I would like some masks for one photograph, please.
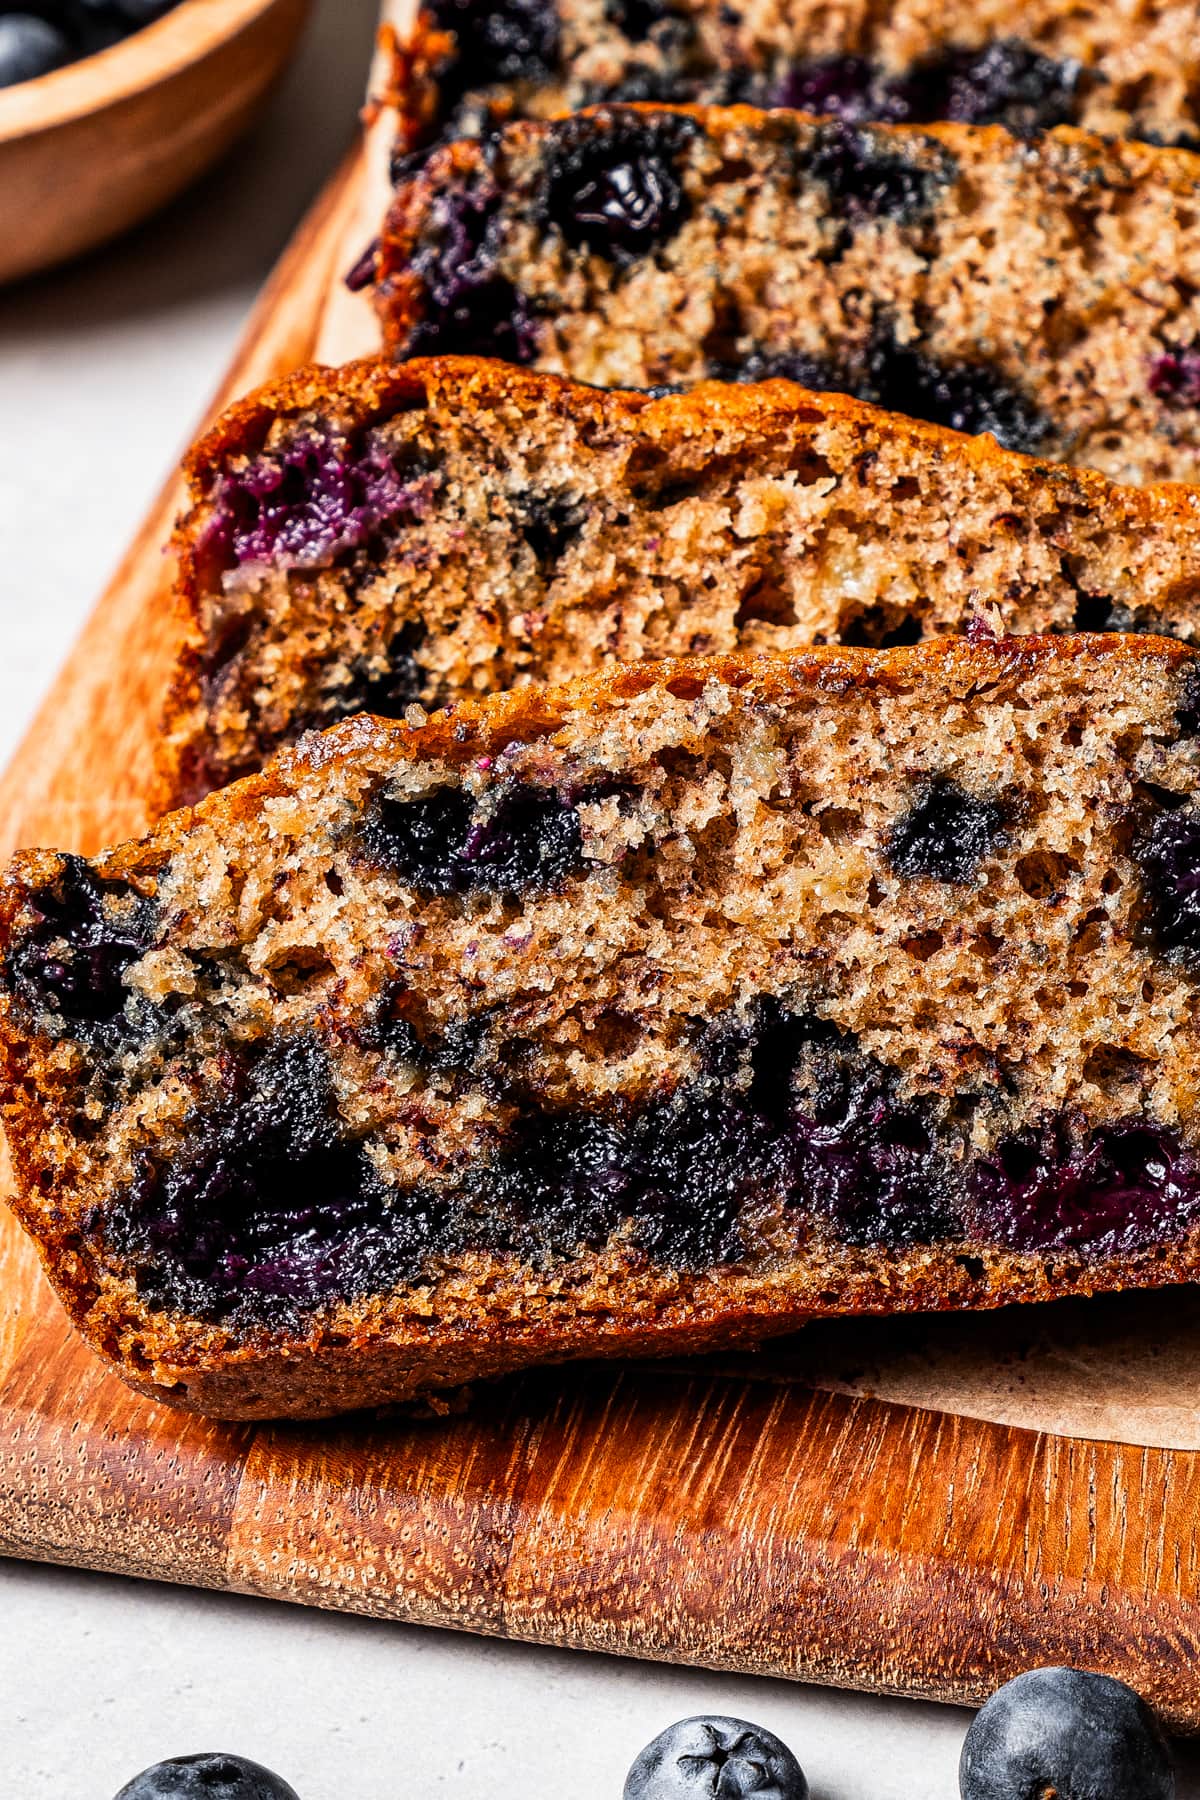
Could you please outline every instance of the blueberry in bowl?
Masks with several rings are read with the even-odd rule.
[[[60,26],[34,14],[22,12],[0,15],[0,88],[12,86],[47,74],[72,60],[72,41]]]
[[[75,256],[135,225],[197,178],[252,121],[297,43],[312,0],[227,0],[219,7],[188,0],[23,0],[18,6],[0,5],[0,282],[17,279]],[[43,204],[46,193],[56,196],[52,208]]]
[[[0,89],[46,75],[67,64],[108,48],[166,14],[179,4],[179,0],[55,0],[38,8],[5,10],[0,16]]]

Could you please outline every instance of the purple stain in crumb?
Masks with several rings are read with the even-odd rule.
[[[852,54],[800,61],[790,69],[770,98],[773,105],[812,113],[832,116],[850,123],[883,122],[891,117],[888,86],[881,74],[867,59]]]
[[[1086,1131],[1060,1117],[1002,1142],[991,1155],[978,1159],[968,1177],[968,1191],[975,1215],[975,1235],[1019,1251],[1080,1250],[1093,1255],[1126,1255],[1181,1234],[1200,1217],[1200,1159],[1171,1131],[1139,1118]]]
[[[278,450],[265,450],[240,469],[227,471],[217,482],[203,550],[233,564],[260,562],[287,569],[319,569],[328,566],[340,555],[361,547],[384,523],[417,521],[425,514],[431,497],[432,477],[398,464],[379,433],[371,433],[359,444],[317,426],[301,426]]]
[[[975,612],[968,623],[965,634],[967,641],[975,645],[994,645],[1000,641],[999,636],[990,618],[985,613]]]
[[[536,354],[537,332],[525,298],[499,269],[498,248],[501,227],[499,192],[490,178],[480,178],[471,186],[451,186],[435,196],[410,266],[423,285],[422,310],[405,347],[405,355],[480,354],[525,364]]]
[[[1191,345],[1163,353],[1152,362],[1148,382],[1150,392],[1166,406],[1172,408],[1200,406],[1200,339]]]

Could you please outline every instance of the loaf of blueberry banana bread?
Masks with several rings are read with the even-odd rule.
[[[1111,136],[1200,145],[1200,7],[1192,0],[1131,6],[1050,0],[901,0],[883,7],[861,0],[830,7],[822,0],[805,0],[739,9],[722,0],[432,0],[396,52],[393,97],[399,120],[397,157],[413,154],[440,138],[485,136],[516,117],[550,118],[598,103],[654,101],[794,107],[860,122],[1001,124],[1023,136],[1063,124]]]
[[[516,684],[574,679],[610,662],[745,649],[781,651],[830,640],[874,646],[967,628],[976,615],[1013,631],[1140,629],[1191,637],[1200,622],[1200,489],[1114,487],[1097,474],[1042,464],[836,396],[806,394],[786,383],[715,387],[664,397],[590,389],[496,363],[447,360],[396,365],[380,361],[299,373],[237,405],[191,455],[192,506],[178,534],[187,648],[163,730],[163,810],[256,769],[278,745],[357,710],[390,715]]]
[[[1163,639],[1113,636],[934,641],[913,647],[648,663],[563,687],[461,703],[417,727],[358,716],[281,754],[264,770],[93,861],[39,850],[18,856],[0,889],[0,1092],[19,1185],[18,1211],[71,1315],[110,1363],[146,1393],[226,1417],[327,1414],[541,1361],[735,1344],[819,1314],[966,1307],[1176,1281],[1200,1275],[1200,905],[1200,655]]]
[[[378,253],[376,290],[387,345],[394,356],[479,351],[602,385],[641,387],[781,375],[961,430],[993,433],[1004,446],[1099,469],[1122,482],[1200,478],[1200,156],[1057,130],[1028,145],[995,127],[854,126],[780,110],[612,107],[547,123],[517,122],[490,141],[446,144],[397,189]]]

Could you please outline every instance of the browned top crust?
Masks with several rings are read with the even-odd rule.
[[[1133,634],[1063,635],[1039,637],[950,637],[876,650],[823,646],[786,658],[770,655],[678,658],[609,670],[554,688],[522,688],[476,700],[459,700],[413,724],[358,714],[321,733],[310,733],[275,755],[263,770],[161,819],[149,838],[107,850],[93,860],[105,878],[127,878],[145,867],[145,857],[165,861],[198,823],[250,819],[266,800],[289,792],[308,774],[319,773],[329,780],[367,753],[397,767],[412,759],[441,759],[454,768],[500,753],[511,742],[553,738],[569,716],[613,710],[625,699],[657,691],[679,698],[696,698],[707,682],[717,681],[765,705],[780,705],[807,689],[839,696],[852,688],[908,691],[933,675],[946,687],[1013,687],[1038,666],[1059,662],[1097,668],[1174,669],[1197,663],[1196,648],[1173,640]],[[28,850],[14,857],[0,890],[0,954],[4,950],[14,910],[46,852]]]
[[[337,366],[309,364],[268,383],[231,405],[190,449],[183,464],[193,505],[202,503],[230,457],[256,455],[276,420],[313,411],[351,430],[382,421],[414,403],[432,405],[443,399],[463,411],[492,409],[505,402],[519,411],[549,405],[559,414],[617,433],[626,420],[678,440],[723,420],[745,430],[768,430],[772,420],[805,418],[878,431],[880,410],[845,394],[812,391],[784,378],[745,384],[710,381],[680,393],[657,394],[636,390],[595,388],[565,377],[473,356],[422,357],[401,364],[380,355]],[[1084,510],[1155,522],[1174,521],[1190,530],[1200,526],[1200,488],[1184,482],[1162,482],[1138,489],[1115,484],[1094,470],[1055,463],[1001,448],[990,434],[971,437],[900,414],[888,414],[888,436],[918,457],[939,460],[951,445],[958,457],[983,468],[1028,472]],[[182,515],[173,545],[181,563],[181,594],[190,612],[194,608],[195,562],[189,515]],[[1200,178],[1200,157],[1190,159]]]

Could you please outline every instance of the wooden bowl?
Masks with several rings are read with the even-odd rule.
[[[311,0],[183,0],[177,8],[118,45],[38,79],[0,91],[0,281],[8,281],[62,261],[119,234],[171,198],[216,159],[251,120],[296,46]]]

